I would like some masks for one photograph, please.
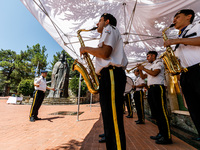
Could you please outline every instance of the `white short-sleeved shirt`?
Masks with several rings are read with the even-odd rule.
[[[107,67],[111,65],[114,66],[119,67],[123,67],[124,71],[125,70],[128,63],[128,61],[124,51],[123,45],[123,41],[120,33],[118,29],[117,28],[110,25],[107,25],[103,30],[102,35],[99,42],[98,47],[102,47],[104,42],[104,45],[110,46],[112,47],[112,51],[110,57],[106,59],[98,58],[97,56],[95,66],[95,71],[98,75],[102,69]]]
[[[34,82],[35,84],[39,84],[39,87],[36,87],[35,85],[35,90],[40,90],[45,92],[46,90],[47,85],[46,84],[46,79],[41,76],[37,78],[35,78]]]
[[[136,86],[143,84],[145,84],[145,82],[142,78],[138,76],[138,78],[137,76],[135,81],[134,82],[135,87]],[[144,88],[141,88],[137,87],[136,90],[137,91],[139,91],[143,89]]]
[[[178,48],[176,49],[175,54],[180,60],[181,66],[185,68],[191,66],[196,65],[194,64],[200,63],[200,46],[196,46],[180,44]],[[199,22],[195,24],[192,24],[188,25],[184,31],[183,32],[181,37],[178,38],[181,38],[185,34],[186,37],[193,34],[195,36],[191,36],[187,38],[192,38],[199,37],[200,35],[200,24]],[[196,32],[196,36],[195,34]]]
[[[160,69],[161,70],[159,74],[156,76],[154,76],[147,74],[147,82],[148,86],[156,84],[160,84],[164,85],[165,80],[164,71],[164,65],[161,59],[159,59],[155,60],[152,64],[153,65],[148,66],[148,68],[146,67],[147,69],[152,70]]]

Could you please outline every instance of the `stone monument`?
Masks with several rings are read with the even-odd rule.
[[[53,68],[52,72],[51,83],[51,87],[53,87],[57,90],[55,91],[50,90],[49,95],[48,94],[47,98],[67,98],[69,96],[68,93],[69,76],[69,69],[67,61],[65,59],[65,55],[64,53],[60,55],[60,58],[58,62],[57,61]]]

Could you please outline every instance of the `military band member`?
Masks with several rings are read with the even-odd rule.
[[[144,95],[143,91],[143,87],[145,87],[145,82],[140,76],[139,70],[137,69],[133,71],[135,72],[134,73],[136,77],[136,79],[133,86],[133,89],[135,89],[134,94],[134,99],[137,112],[138,120],[137,119],[136,124],[144,124],[145,122],[144,107],[144,102],[143,95]]]
[[[47,86],[46,83],[46,81],[47,71],[43,70],[41,70],[41,76],[37,78],[35,78],[34,82],[35,90],[33,94],[33,100],[30,112],[29,118],[31,122],[35,122],[35,120],[41,120],[41,118],[38,118],[38,111],[40,107],[41,106],[45,96],[45,93],[46,89],[55,91],[55,89]]]
[[[175,26],[174,27],[179,30],[179,38],[175,39],[170,39],[165,42],[164,41],[164,46],[169,46],[175,44],[176,44],[175,53],[175,54],[180,60],[181,66],[185,68],[187,68],[188,72],[183,72],[181,73],[180,82],[182,89],[187,105],[189,111],[192,119],[196,128],[198,133],[198,137],[193,137],[192,139],[199,141],[200,141],[200,108],[199,110],[200,102],[200,49],[200,22],[193,23],[193,22],[195,15],[194,11],[190,9],[183,9],[176,13],[174,17],[174,21],[173,22]]]
[[[164,81],[165,77],[164,76],[164,65],[162,61],[158,59],[156,59],[157,55],[157,52],[155,51],[149,51],[147,54],[147,59],[150,64],[151,62],[151,64],[150,68],[146,68],[142,65],[138,65],[138,67],[137,67],[140,71],[140,75],[142,79],[145,79],[147,76],[148,92],[148,98],[152,103],[155,113],[154,115],[157,122],[158,130],[159,128],[159,132],[156,136],[152,136],[149,138],[156,140],[156,144],[170,144],[172,143],[170,127],[168,116],[167,108],[166,103],[166,99]],[[147,73],[143,75],[143,71]]]
[[[126,93],[124,96],[124,103],[125,101],[124,106],[124,111],[125,109],[125,104],[126,104],[128,112],[128,115],[125,117],[129,118],[133,118],[133,112],[131,103],[132,103],[131,97],[131,93],[129,92],[130,93]]]
[[[98,46],[98,48],[84,47],[80,48],[80,54],[86,53],[86,52],[96,56],[95,69],[96,73],[100,75],[100,90],[99,88],[100,96],[100,101],[103,120],[106,143],[107,150],[115,150],[119,149],[126,150],[126,143],[124,127],[123,118],[123,96],[125,89],[126,80],[125,69],[128,62],[123,47],[123,43],[121,35],[119,31],[116,27],[117,22],[116,18],[112,15],[107,13],[104,13],[97,24],[97,30],[101,35]]]

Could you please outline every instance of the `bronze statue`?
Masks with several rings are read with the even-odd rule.
[[[51,87],[53,87],[57,90],[55,91],[50,91],[48,96],[46,97],[49,98],[62,98],[60,97],[67,98],[68,96],[68,91],[69,75],[69,69],[67,61],[65,59],[65,54],[61,54],[60,57],[59,61],[57,62],[56,63],[53,68],[51,82]]]

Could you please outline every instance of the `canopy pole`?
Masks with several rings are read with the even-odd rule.
[[[91,92],[90,99],[90,113],[91,111],[92,99],[92,94]]]
[[[79,110],[80,104],[80,100],[81,86],[81,77],[82,77],[80,73],[79,81],[79,85],[78,98],[78,104],[77,117],[77,121],[79,121]]]

